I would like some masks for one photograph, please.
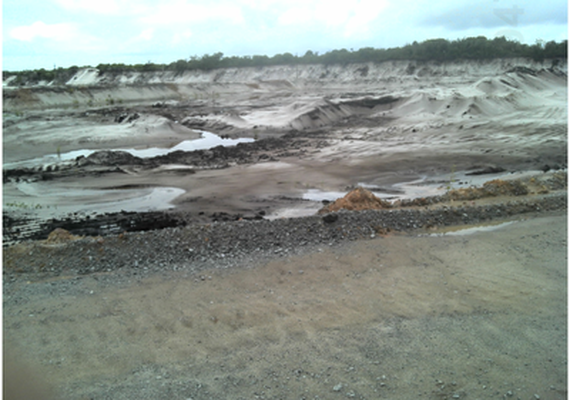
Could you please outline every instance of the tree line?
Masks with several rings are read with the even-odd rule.
[[[330,51],[323,54],[309,50],[304,55],[300,56],[289,53],[277,54],[271,57],[264,55],[226,57],[223,53],[206,54],[201,57],[193,56],[167,64],[158,64],[152,63],[128,65],[119,63],[111,64],[100,64],[96,66],[100,74],[107,73],[170,71],[182,72],[194,70],[208,71],[223,68],[262,67],[266,66],[320,64],[325,65],[391,61],[399,60],[433,61],[480,60],[521,57],[541,61],[549,59],[567,58],[567,39],[558,43],[554,41],[544,42],[539,40],[532,46],[502,37],[491,39],[480,36],[449,41],[445,39],[431,39],[420,43],[416,42],[400,47],[381,49],[367,47],[356,50],[343,49]],[[30,71],[12,72],[4,72],[4,77],[17,75],[16,84],[28,82],[49,81],[63,83],[70,79],[80,68],[76,66],[48,70],[42,69]]]

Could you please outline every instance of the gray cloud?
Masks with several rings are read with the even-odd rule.
[[[540,24],[554,24],[563,25],[567,24],[567,5],[565,1],[543,2],[521,2],[509,3],[497,1],[490,1],[483,3],[469,3],[461,6],[439,11],[436,9],[420,18],[420,25],[432,28],[436,26],[455,31],[465,30],[473,28],[514,28]]]

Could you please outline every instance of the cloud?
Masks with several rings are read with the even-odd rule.
[[[345,23],[348,19],[354,5],[354,3],[346,2],[332,2],[319,0],[312,2],[301,2],[283,11],[278,18],[278,23],[282,25],[304,25],[310,22],[329,27],[336,27]]]
[[[347,24],[344,33],[346,37],[361,36],[368,36],[370,32],[371,26],[378,18],[380,15],[389,5],[388,1],[382,0],[362,0],[357,3],[353,13]]]
[[[378,18],[380,14],[389,4],[387,0],[364,0],[348,2],[336,2],[332,3],[329,1],[320,0],[312,2],[301,2],[297,5],[284,10],[279,16],[277,20],[278,24],[282,26],[295,26],[307,28],[311,24],[317,25],[325,29],[333,30],[346,37],[368,34],[370,25]]]
[[[183,0],[166,2],[160,2],[154,11],[139,19],[141,23],[153,26],[160,25],[168,25],[184,23],[210,23],[214,22],[239,24],[244,22],[241,8],[232,3],[221,3],[209,2],[205,4],[197,4]]]
[[[60,59],[63,55],[81,58],[87,54],[104,54],[109,52],[113,45],[101,38],[82,31],[77,23],[70,23],[48,24],[42,21],[38,21],[26,26],[18,26],[8,30],[8,39],[3,40],[3,54],[8,57],[12,54],[19,54],[21,49],[25,49],[29,54],[37,55],[42,54],[46,55],[50,54],[53,60]],[[77,61],[71,64],[76,64],[81,62]]]
[[[315,12],[315,19],[328,26],[338,26],[347,22],[351,13],[353,12],[352,8],[358,3],[354,2],[338,2],[320,1],[316,3]]]
[[[557,1],[538,3],[534,3],[522,1],[512,4],[494,2],[487,5],[479,3],[469,3],[451,8],[434,6],[427,10],[419,23],[424,26],[439,26],[454,31],[459,31],[474,28],[496,28],[505,27],[514,28],[538,24],[567,24],[567,6],[566,2]]]
[[[277,21],[279,25],[287,26],[296,25],[302,25],[308,23],[313,19],[313,14],[311,9],[300,7],[294,7],[286,10],[279,16]]]
[[[66,11],[81,13],[87,12],[102,15],[130,15],[134,13],[144,13],[147,8],[142,4],[138,4],[129,0],[99,0],[95,1],[91,0],[52,0],[58,5]]]
[[[185,31],[175,33],[173,37],[172,38],[172,43],[173,45],[177,45],[182,44],[188,41],[193,35],[192,31],[188,30],[183,30]]]
[[[469,4],[464,6],[451,9],[444,12],[433,15],[427,15],[422,22],[428,26],[441,26],[451,30],[463,30],[476,27],[481,28],[494,28],[504,26],[506,23],[503,18],[509,18],[516,24],[524,13],[524,9],[515,6],[509,11],[501,12],[504,8],[498,7],[492,8],[488,7],[484,7],[480,4]]]
[[[155,29],[151,28],[143,30],[139,36],[140,39],[147,41],[149,41],[153,39],[155,31]]]
[[[48,25],[41,21],[38,21],[28,26],[20,26],[13,28],[10,32],[10,37],[17,40],[28,42],[30,42],[37,38],[42,38],[51,39],[57,41],[67,41],[72,36],[77,35],[77,29],[75,25],[71,23],[64,23]]]

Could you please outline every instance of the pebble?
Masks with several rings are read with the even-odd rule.
[[[59,262],[54,264],[52,273],[57,275],[65,271],[73,271],[78,274],[115,270],[120,267],[135,272],[164,272],[164,268],[170,268],[192,265],[194,272],[214,267],[227,268],[235,266],[250,258],[258,259],[276,254],[285,255],[303,251],[303,246],[315,246],[318,252],[324,251],[317,246],[337,246],[343,242],[376,237],[374,230],[378,227],[389,228],[396,231],[406,231],[413,226],[422,227],[437,221],[439,226],[481,222],[489,219],[504,205],[488,205],[484,207],[469,207],[469,213],[465,212],[465,207],[446,207],[454,213],[442,209],[421,210],[415,209],[371,210],[357,212],[341,211],[334,213],[337,220],[333,223],[324,223],[320,215],[299,218],[268,220],[215,222],[207,225],[191,224],[181,227],[124,234],[121,239],[110,235],[101,243],[89,237],[69,243],[65,249],[65,257]],[[538,204],[543,210],[566,209],[566,197],[553,196],[531,202],[519,202],[513,215],[533,211]],[[45,262],[45,253],[31,250],[28,256],[12,260],[15,268],[20,268],[25,271],[38,270]],[[104,249],[104,257],[86,255],[86,253],[101,254]],[[85,263],[86,257],[92,257],[89,263]]]
[[[343,385],[339,383],[340,384],[338,384],[333,387],[333,391],[338,392],[342,389]]]

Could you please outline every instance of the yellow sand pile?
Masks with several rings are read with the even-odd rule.
[[[378,198],[371,192],[361,187],[357,187],[342,198],[338,199],[319,210],[319,214],[320,214],[338,211],[341,209],[352,210],[357,210],[382,209],[391,208],[391,204]]]
[[[69,231],[61,228],[57,228],[49,234],[47,239],[46,239],[45,243],[50,244],[58,244],[65,243],[76,240],[80,239],[82,237],[72,235]]]

